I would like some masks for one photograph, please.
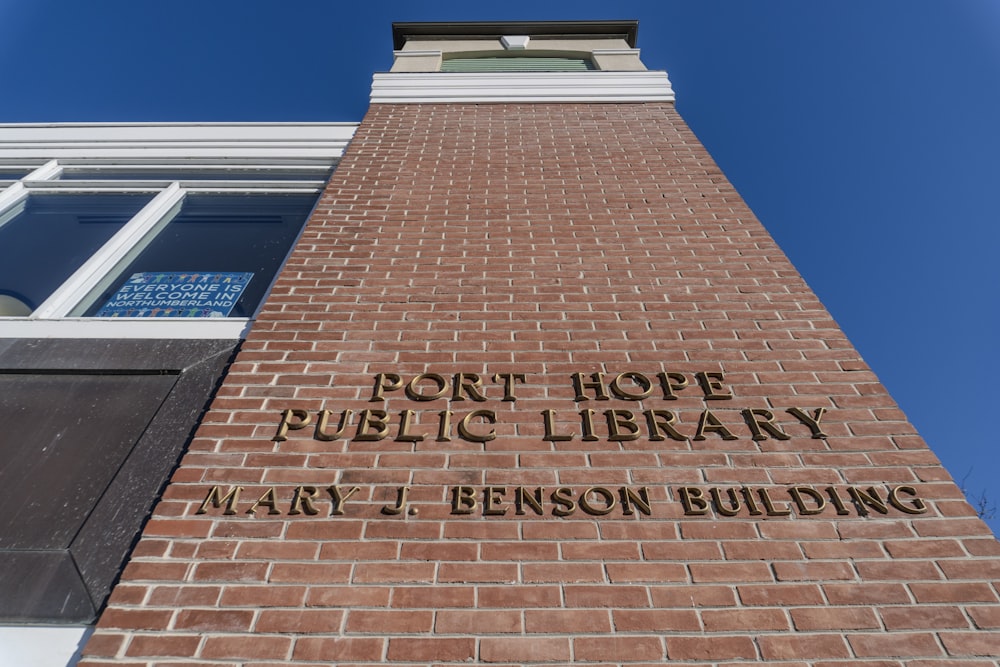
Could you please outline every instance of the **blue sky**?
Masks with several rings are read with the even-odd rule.
[[[371,73],[391,65],[391,21],[638,19],[641,56],[650,69],[667,69],[677,93],[678,109],[956,479],[1000,501],[1000,457],[991,424],[1000,412],[998,345],[1000,263],[1000,4],[991,0],[847,0],[833,1],[657,0],[615,3],[509,0],[503,3],[385,1],[364,3],[324,1],[205,0],[156,3],[133,0],[0,0],[0,122],[85,121],[359,121],[366,108]]]

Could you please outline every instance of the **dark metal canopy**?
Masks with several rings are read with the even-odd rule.
[[[580,36],[621,38],[626,40],[630,47],[635,48],[638,28],[638,20],[614,21],[588,20],[590,21],[546,21],[540,22],[526,21],[504,22],[394,22],[392,25],[394,50],[401,49],[408,38],[416,36],[425,37],[497,37],[505,35],[526,35],[534,37],[551,37],[562,38]]]

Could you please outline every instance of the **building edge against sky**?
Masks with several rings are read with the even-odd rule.
[[[29,445],[60,435],[94,395],[112,397],[84,439],[116,444],[114,455],[88,451],[87,512],[39,526],[36,506],[24,502],[4,534],[11,605],[33,604],[42,619],[60,591],[78,605],[74,623],[99,609],[135,532],[188,439],[191,427],[241,336],[247,337],[101,620],[86,664],[155,661],[164,656],[218,661],[505,662],[964,657],[997,653],[996,542],[673,110],[669,80],[640,62],[633,21],[505,24],[396,24],[393,71],[374,75],[371,109],[362,124],[7,126],[9,184],[0,196],[0,234],[31,216],[56,230],[79,202],[99,196],[133,198],[128,215],[116,201],[86,202],[80,239],[106,233],[71,272],[35,301],[12,289],[30,313],[3,320],[2,362],[11,397],[3,409],[38,427],[20,439],[25,469],[35,464]],[[273,289],[268,300],[242,303],[241,317],[107,320],[85,316],[131,277],[194,272],[220,278],[240,272]],[[242,237],[289,226],[282,248],[297,248],[277,279],[281,256],[222,265],[237,223]],[[53,446],[44,488],[64,488],[75,458]],[[343,156],[303,234],[300,198],[314,197]],[[113,412],[123,396],[144,398],[139,417]],[[217,266],[181,266],[203,245]],[[24,586],[45,561],[48,589]],[[112,533],[122,555],[93,557]],[[143,469],[145,492],[132,497],[136,476]]]

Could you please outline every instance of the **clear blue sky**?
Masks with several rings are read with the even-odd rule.
[[[676,91],[679,110],[957,480],[1000,501],[1000,456],[992,426],[1000,412],[998,337],[1000,301],[1000,3],[990,0],[767,0],[657,0],[613,3],[509,0],[505,3],[299,0],[180,0],[169,4],[131,0],[0,0],[0,122],[81,121],[358,121],[366,108],[371,72],[387,70],[391,62],[391,21],[638,19],[641,56],[649,68],[668,70]]]

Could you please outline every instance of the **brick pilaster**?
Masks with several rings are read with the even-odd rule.
[[[370,109],[140,542],[87,649],[86,665],[288,665],[345,664],[762,662],[796,664],[907,664],[945,659],[983,665],[1000,656],[1000,548],[835,323],[669,104],[375,105]],[[197,513],[211,487],[244,488],[231,516],[223,504]],[[291,514],[295,489],[316,486],[315,514]],[[586,386],[578,401],[572,375],[601,373],[608,401]],[[350,409],[343,438],[316,438],[320,410],[330,410],[327,434]],[[378,414],[362,429],[364,410],[383,410],[389,435],[378,440]],[[440,399],[416,400],[436,390],[434,375],[405,385],[421,374],[436,374],[449,385]],[[541,487],[542,513],[513,502]],[[457,373],[478,375],[480,388],[454,390]],[[336,516],[328,485],[351,495]],[[576,505],[572,512],[551,498],[561,486]],[[452,503],[470,486],[477,507]],[[404,486],[409,501],[399,515],[390,513]],[[274,439],[286,410],[292,427],[279,440]],[[371,400],[381,372],[384,399]],[[509,372],[514,400],[503,400]],[[591,409],[592,438],[582,421]]]

